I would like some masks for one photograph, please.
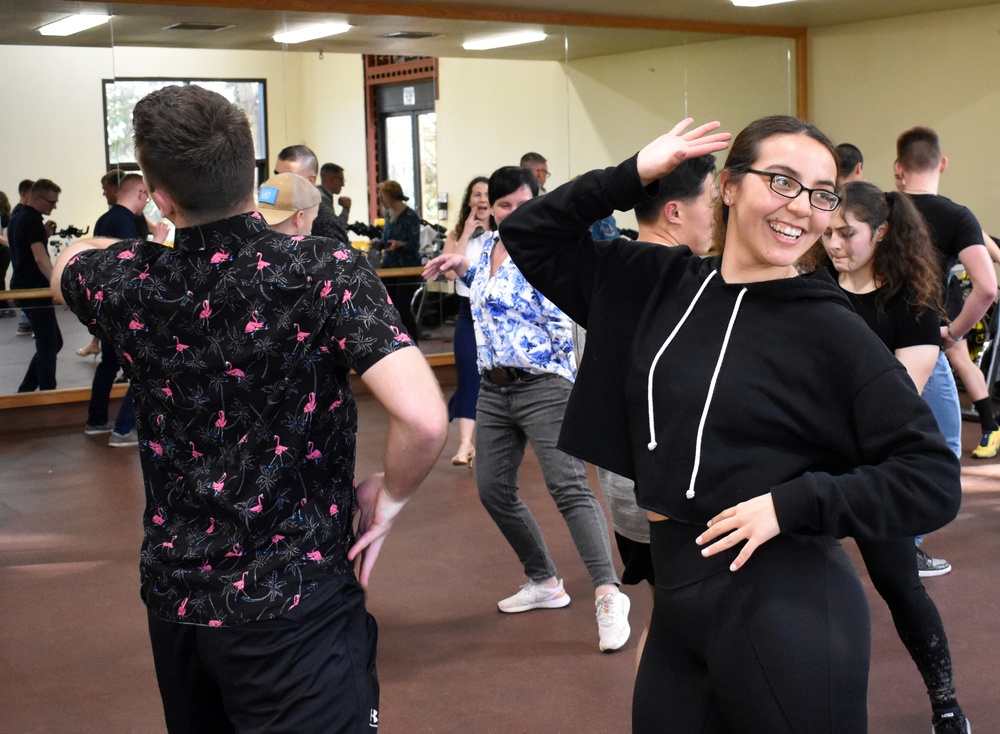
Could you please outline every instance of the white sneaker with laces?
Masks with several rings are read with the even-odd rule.
[[[630,626],[628,622],[628,616],[630,609],[630,600],[625,594],[619,592],[606,594],[595,601],[597,622],[599,631],[599,649],[603,652],[613,652],[622,648],[626,643],[630,635]]]
[[[571,600],[563,587],[563,582],[561,578],[556,586],[550,586],[530,581],[521,587],[517,593],[498,602],[498,609],[505,613],[518,613],[541,608],[559,608],[567,606]]]

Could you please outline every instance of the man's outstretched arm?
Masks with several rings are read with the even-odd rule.
[[[440,454],[447,436],[447,413],[438,383],[424,357],[418,349],[410,347],[399,350],[383,358],[362,374],[361,379],[389,414],[389,423],[383,472],[372,475],[359,483],[356,490],[359,513],[358,539],[348,553],[348,560],[360,559],[359,579],[363,587],[367,587],[371,572],[383,542],[400,510],[430,471]]]

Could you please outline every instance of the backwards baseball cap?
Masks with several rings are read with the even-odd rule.
[[[259,191],[257,207],[264,220],[270,225],[279,224],[298,212],[316,206],[320,201],[320,193],[307,179],[296,174],[286,172],[274,175],[262,184]]]

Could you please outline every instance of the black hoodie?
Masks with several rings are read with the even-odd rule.
[[[734,504],[771,491],[781,531],[881,539],[930,532],[955,518],[960,502],[960,465],[939,434],[934,418],[902,367],[861,320],[826,271],[788,279],[746,284],[726,284],[718,270],[721,258],[699,259],[686,248],[626,241],[595,242],[587,231],[591,223],[617,210],[627,210],[656,191],[643,189],[634,157],[617,167],[590,173],[522,206],[504,220],[499,232],[511,256],[529,282],[588,330],[588,344],[563,424],[559,445],[567,452],[636,480],[638,505],[680,521],[701,524]]]

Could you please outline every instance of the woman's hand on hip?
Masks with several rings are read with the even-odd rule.
[[[771,494],[767,493],[731,507],[718,514],[708,522],[708,529],[695,540],[700,545],[708,545],[702,551],[702,555],[710,556],[733,547],[745,540],[745,544],[737,557],[730,566],[730,571],[735,571],[742,567],[759,546],[778,535],[780,531]]]

